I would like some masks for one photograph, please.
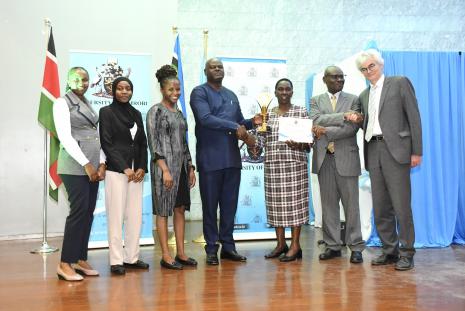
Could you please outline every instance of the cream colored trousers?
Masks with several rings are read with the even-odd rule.
[[[135,263],[139,258],[140,247],[139,242],[141,232],[142,218],[142,205],[143,183],[128,182],[127,175],[111,171],[107,171],[105,179],[105,203],[107,219],[110,265],[120,265],[124,263]],[[124,249],[123,246],[123,225],[124,227]]]

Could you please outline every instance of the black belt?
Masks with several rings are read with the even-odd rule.
[[[371,136],[373,137],[369,140],[372,141],[380,141],[384,140],[384,136],[382,135],[377,135],[375,136]]]

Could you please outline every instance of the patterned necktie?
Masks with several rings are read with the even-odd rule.
[[[334,95],[332,95],[330,100],[334,112],[336,109],[336,102],[337,104],[336,96]],[[334,153],[335,149],[334,142],[329,142],[327,148],[327,149],[330,153]]]
[[[370,141],[373,135],[374,126],[376,117],[377,109],[375,102],[376,96],[376,86],[372,86],[370,89],[369,95],[368,110],[368,122],[366,131],[365,135],[365,139],[368,143]]]
[[[336,104],[337,102],[336,97],[337,96],[333,95],[331,97],[331,104],[334,112],[336,109]]]

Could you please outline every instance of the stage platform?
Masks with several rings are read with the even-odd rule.
[[[246,264],[222,261],[219,266],[206,266],[203,245],[189,242],[200,234],[201,222],[188,222],[186,228],[187,254],[200,262],[198,268],[175,271],[160,268],[160,249],[158,245],[142,247],[141,258],[151,264],[149,271],[130,271],[124,276],[112,276],[109,270],[107,249],[90,250],[89,261],[101,272],[101,277],[87,278],[78,284],[58,280],[55,271],[60,258],[60,253],[45,255],[30,254],[30,250],[41,245],[40,240],[20,240],[0,242],[0,311],[34,310],[65,310],[69,311],[98,310],[116,311],[121,310],[224,310],[423,310],[465,310],[465,246],[455,246],[439,249],[418,249],[413,270],[405,272],[395,271],[393,265],[372,267],[369,261],[381,251],[377,248],[369,248],[363,253],[365,262],[358,265],[349,263],[349,255],[345,249],[342,257],[324,262],[318,261],[318,255],[322,250],[317,244],[322,231],[309,226],[304,226],[302,236],[303,260],[289,263],[281,263],[277,260],[265,260],[263,255],[274,247],[274,241],[237,242],[237,250],[248,257]],[[61,238],[49,239],[49,245],[61,247]]]

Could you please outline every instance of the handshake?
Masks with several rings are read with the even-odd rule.
[[[344,120],[350,122],[356,123],[360,123],[362,122],[364,118],[362,114],[358,112],[350,110],[344,113]]]
[[[361,113],[354,111],[348,111],[344,113],[344,120],[350,122],[355,123],[359,123],[363,122],[364,117]],[[312,131],[316,139],[320,139],[322,135],[326,134],[326,128],[322,126],[316,125],[312,127]]]
[[[236,135],[238,139],[244,141],[245,144],[250,147],[251,146],[255,145],[255,138],[254,136],[249,134],[246,129],[245,126],[241,125],[237,128],[236,133]]]
[[[248,133],[245,127],[246,126],[240,125],[236,131],[236,135],[238,139],[244,141],[245,144],[250,147],[251,146],[255,145],[256,141],[254,136],[249,134]],[[261,114],[257,114],[252,118],[252,122],[254,126],[257,126],[262,124],[264,120],[263,121],[263,117]]]

